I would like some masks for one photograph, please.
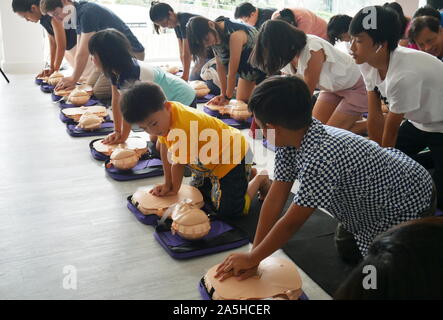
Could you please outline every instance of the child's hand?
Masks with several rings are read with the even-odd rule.
[[[226,105],[229,103],[229,99],[228,101],[224,96],[225,95],[218,95],[209,101],[208,104],[213,105],[217,105],[221,106]]]
[[[149,192],[155,196],[161,197],[164,196],[170,196],[175,195],[178,193],[174,191],[171,185],[162,184],[154,187],[154,188]]]
[[[258,263],[254,262],[251,257],[250,253],[235,253],[228,256],[223,263],[222,263],[217,267],[215,278],[219,278],[221,282],[222,281],[232,276],[236,276],[239,280],[243,280],[248,278],[257,274],[257,269]]]
[[[124,142],[121,135],[122,134],[118,132],[114,132],[110,134],[104,139],[103,140],[103,144],[115,144],[124,143],[125,141]]]

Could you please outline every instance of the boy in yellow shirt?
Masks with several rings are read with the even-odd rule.
[[[221,216],[230,217],[239,216],[248,212],[251,199],[260,191],[262,197],[265,196],[270,186],[270,181],[266,172],[256,175],[248,184],[252,164],[249,148],[245,138],[240,131],[227,125],[221,121],[204,113],[176,102],[167,101],[165,95],[159,86],[151,82],[144,82],[135,85],[124,92],[121,98],[121,108],[123,116],[128,123],[136,124],[148,133],[159,137],[161,159],[163,163],[165,182],[155,187],[151,193],[157,196],[175,195],[181,187],[185,165],[189,167],[193,174],[192,185],[199,188],[202,193],[206,203],[212,204],[213,209]]]

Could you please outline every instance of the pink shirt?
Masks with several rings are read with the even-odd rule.
[[[294,13],[298,27],[301,30],[307,34],[311,34],[327,40],[327,22],[323,19],[311,11],[306,9],[300,8],[289,8]],[[271,18],[272,19],[276,19],[280,15],[279,11],[275,11]]]

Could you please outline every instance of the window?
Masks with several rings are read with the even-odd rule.
[[[107,7],[117,14],[124,21],[128,24],[134,34],[145,47],[147,60],[151,62],[174,61],[179,62],[178,44],[173,30],[165,30],[159,35],[154,32],[153,25],[149,18],[149,7],[152,0],[91,0],[89,1],[99,3]],[[308,8],[327,20],[335,14],[340,13],[347,14],[352,16],[362,8],[369,5],[378,5],[383,4],[386,0],[252,0],[251,3],[258,7],[272,7],[276,8],[291,7],[301,7]],[[233,18],[235,6],[247,0],[161,0],[168,3],[173,7],[175,11],[186,11],[205,16],[212,19],[222,15]]]

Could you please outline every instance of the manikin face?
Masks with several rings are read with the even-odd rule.
[[[170,130],[171,121],[171,117],[170,108],[169,104],[165,104],[165,106],[163,109],[152,114],[142,122],[137,123],[138,126],[146,132],[151,135],[160,136],[167,136]]]
[[[39,22],[42,16],[42,15],[39,8],[35,5],[32,5],[30,11],[24,12],[18,12],[16,13],[27,21],[36,23]]]
[[[369,62],[374,59],[375,56],[382,47],[381,45],[374,44],[372,38],[365,32],[356,35],[352,37],[351,46],[351,54],[355,60],[356,64],[361,64]]]
[[[250,13],[252,14],[248,17],[241,17],[240,20],[247,24],[251,26],[255,26],[257,22],[258,18],[258,10],[254,11],[256,12]]]
[[[441,57],[443,56],[443,30],[440,26],[438,34],[432,31],[426,27],[421,31],[415,39],[416,43],[421,50],[434,56]]]
[[[156,24],[162,27],[163,28],[170,28],[168,29],[174,28],[178,25],[177,18],[177,17],[173,12],[169,11],[169,14],[167,18],[153,22]]]

